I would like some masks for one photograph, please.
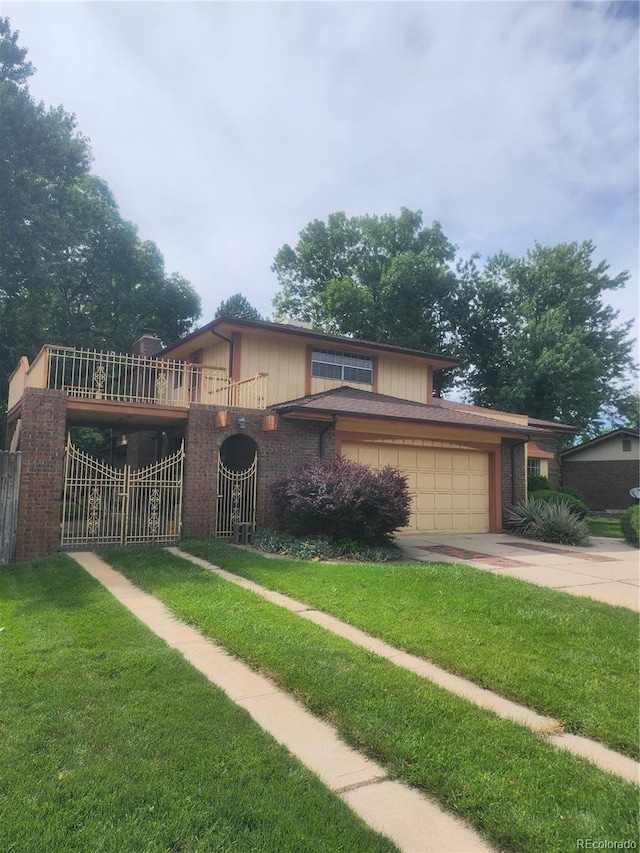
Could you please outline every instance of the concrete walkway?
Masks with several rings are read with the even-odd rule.
[[[559,546],[522,539],[505,533],[444,535],[402,534],[395,540],[409,558],[425,562],[463,562],[493,573],[515,577],[527,582],[563,591],[573,595],[586,596],[609,604],[621,606],[640,611],[640,566],[639,551],[622,540],[593,536],[591,545],[586,547]]]
[[[556,746],[588,760],[605,771],[617,774],[628,781],[636,783],[640,782],[640,764],[633,759],[608,748],[599,742],[577,735],[565,733],[557,720],[541,715],[529,708],[518,704],[476,684],[468,679],[453,674],[422,658],[400,650],[329,614],[314,609],[303,603],[283,594],[269,590],[248,579],[239,576],[172,546],[168,551],[208,570],[224,579],[256,594],[276,605],[285,608],[339,636],[388,660],[400,667],[408,670],[467,700],[504,718],[512,720],[540,734]]]
[[[401,783],[387,778],[385,770],[342,742],[332,727],[319,720],[271,682],[205,639],[194,629],[176,620],[160,601],[139,589],[92,553],[72,553],[72,557],[135,615],[169,645],[180,651],[189,662],[226,693],[229,698],[247,711],[258,724],[293,753],[342,799],[371,827],[389,838],[403,851],[410,853],[490,853],[492,848],[473,830],[423,795]]]

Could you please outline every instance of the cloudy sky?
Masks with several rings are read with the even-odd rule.
[[[334,2],[3,2],[2,7],[38,71],[29,83],[35,98],[75,113],[79,128],[91,141],[95,173],[110,183],[124,217],[137,224],[141,237],[157,242],[169,272],[177,271],[191,281],[203,300],[203,322],[210,320],[219,302],[238,291],[266,315],[278,283],[270,268],[278,248],[293,243],[307,222],[340,210],[348,215],[398,213],[402,206],[423,211],[425,225],[436,219],[463,255],[478,251],[484,258],[502,249],[518,256],[538,243],[594,240],[597,260],[607,259],[614,275],[626,269],[633,275],[625,290],[609,297],[624,321],[638,314],[638,3],[632,2]]]

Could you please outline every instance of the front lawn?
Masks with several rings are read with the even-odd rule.
[[[638,614],[585,598],[580,598],[458,564],[442,563],[362,564],[333,564],[269,558],[234,547],[216,539],[183,541],[182,548],[229,570],[330,613],[398,647],[424,657],[479,684],[561,721],[567,730],[595,738],[634,757],[639,757],[637,704],[639,688],[637,661]]]
[[[0,568],[0,851],[18,853],[211,853],[215,851],[286,851],[290,853],[328,851],[396,851],[396,846],[367,828],[333,793],[181,657],[130,614],[71,559],[62,555],[35,563]]]
[[[588,517],[586,520],[588,525],[590,534],[594,536],[599,536],[611,538],[624,538],[621,528],[619,519],[614,519]]]
[[[498,849],[528,853],[564,853],[575,848],[576,838],[635,839],[638,788],[553,745],[528,729],[498,717],[373,654],[186,561],[159,549],[133,549],[106,552],[105,558],[142,588],[152,592],[180,617],[248,663],[268,675],[317,714],[333,723],[348,741],[388,768],[389,772],[431,794],[486,835]],[[326,578],[329,589],[334,588],[332,574]]]

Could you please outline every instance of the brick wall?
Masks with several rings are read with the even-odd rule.
[[[229,436],[241,433],[254,440],[258,448],[257,522],[260,526],[269,523],[269,485],[278,475],[308,458],[318,458],[321,446],[324,457],[334,454],[333,425],[303,421],[278,420],[278,428],[274,430],[263,430],[264,412],[235,410],[231,412],[229,426],[216,426],[218,410],[209,407],[192,404],[190,408],[185,447],[186,452],[184,489],[183,536],[208,536],[215,533],[217,500],[217,469],[220,446]],[[246,429],[240,430],[236,424],[239,417],[245,418]]]
[[[563,485],[571,485],[582,493],[589,508],[595,510],[626,509],[634,503],[629,494],[629,489],[640,486],[640,472],[637,460],[621,461],[580,462],[567,459],[562,464],[562,477]]]
[[[16,561],[25,561],[49,555],[59,550],[60,544],[61,499],[63,490],[66,404],[64,392],[45,389],[26,388],[22,401],[22,422],[20,444],[22,459],[16,547]]]
[[[515,439],[502,439],[502,446],[502,523],[506,527],[506,512],[509,506],[517,503],[526,500],[526,490],[525,451],[523,441]]]
[[[554,454],[553,458],[548,459],[548,477],[551,488],[556,489],[560,486],[560,474],[558,457],[559,453],[558,444],[559,440],[555,438],[547,441],[536,440],[536,444],[543,450]]]

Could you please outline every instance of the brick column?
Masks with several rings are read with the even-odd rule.
[[[509,439],[503,438],[502,443],[502,522],[506,527],[506,510],[510,506],[527,500],[526,479],[525,445],[521,439]]]
[[[47,556],[60,550],[61,531],[60,526],[64,471],[64,456],[66,425],[66,399],[63,391],[44,389],[26,388],[22,399],[20,448],[22,457],[16,548],[16,561],[25,561]]]
[[[185,463],[183,493],[183,523],[182,534],[186,537],[206,537],[214,534],[216,524],[218,451],[222,438],[220,429],[216,429],[216,417],[217,411],[209,407],[192,404],[190,408],[186,434],[185,451]]]

